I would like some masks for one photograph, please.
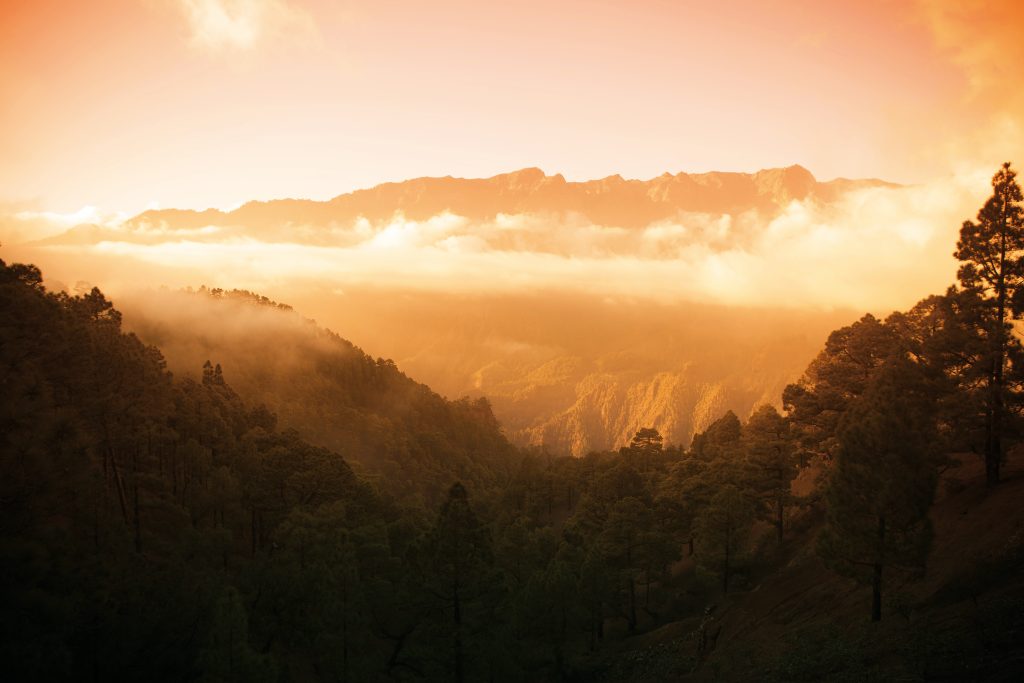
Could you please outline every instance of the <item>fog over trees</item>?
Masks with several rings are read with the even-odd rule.
[[[154,318],[128,333],[120,309],[97,287],[75,293],[47,290],[38,267],[0,261],[0,561],[0,667],[6,680],[400,681],[1011,680],[1022,672],[1024,611],[1019,462],[1024,354],[1013,324],[1024,312],[1024,214],[1020,187],[1009,163],[993,176],[991,197],[960,232],[958,283],[884,319],[868,313],[832,332],[815,359],[774,398],[741,415],[721,410],[685,444],[674,442],[649,422],[636,422],[615,449],[592,450],[578,457],[510,443],[486,397],[450,400],[282,304],[245,290],[201,289],[174,295],[186,327],[165,328]],[[172,375],[162,351],[141,339],[165,341],[187,368]]]

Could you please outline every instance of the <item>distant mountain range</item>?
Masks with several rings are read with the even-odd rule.
[[[295,238],[292,228],[348,226],[361,219],[374,223],[387,220],[399,213],[409,220],[425,220],[446,212],[475,221],[493,220],[500,215],[531,214],[574,216],[593,225],[636,228],[694,213],[735,215],[753,211],[769,217],[794,200],[834,201],[845,192],[858,188],[894,186],[877,179],[817,181],[809,170],[797,165],[748,173],[722,172],[665,174],[649,180],[625,179],[618,175],[582,182],[569,182],[560,174],[550,176],[535,167],[482,179],[427,177],[382,184],[372,188],[346,193],[326,201],[287,199],[249,202],[232,211],[167,209],[146,211],[126,221],[121,231],[94,225],[77,226],[66,233],[44,241],[51,243],[87,243],[108,239],[155,242],[176,231],[198,241],[213,240],[224,236],[201,232],[209,226],[244,228],[245,236],[261,239]],[[322,236],[302,234],[303,241],[322,242]]]
[[[518,444],[542,444],[553,452],[576,454],[623,445],[638,427],[655,426],[671,441],[683,444],[729,408],[745,418],[757,404],[779,401],[782,387],[797,378],[832,328],[856,317],[852,312],[743,309],[682,301],[662,306],[570,288],[579,258],[608,259],[609,278],[636,275],[658,260],[741,249],[795,201],[828,205],[854,190],[896,186],[875,179],[819,181],[801,165],[750,173],[665,174],[649,180],[627,180],[617,175],[578,183],[531,168],[483,179],[419,178],[340,195],[328,201],[289,199],[250,202],[232,211],[148,210],[114,227],[83,225],[38,244],[90,246],[105,241],[153,245],[181,241],[231,245],[237,240],[265,242],[273,254],[278,243],[339,247],[358,246],[376,239],[399,216],[406,221],[427,221],[449,214],[462,219],[414,229],[414,245],[431,247],[404,257],[428,262],[438,270],[441,286],[422,292],[382,276],[368,285],[323,283],[297,263],[265,293],[288,302],[361,345],[396,360],[402,369],[448,397],[488,396],[508,436]],[[494,268],[514,269],[522,253],[537,253],[561,270],[547,288],[510,288],[496,295],[474,280],[460,281],[439,258],[451,239],[466,240],[477,253],[504,252],[508,259],[487,262],[464,279]],[[612,268],[617,259],[639,259],[637,269],[617,272]],[[162,337],[142,335],[167,349],[173,361],[176,348]],[[192,277],[220,277],[202,270]],[[679,278],[685,282],[690,273],[680,267]],[[104,259],[120,258],[107,250]]]

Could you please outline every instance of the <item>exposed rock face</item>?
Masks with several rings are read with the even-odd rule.
[[[670,443],[689,444],[693,436],[730,409],[745,418],[759,405],[770,402],[778,407],[783,387],[797,378],[814,351],[800,344],[793,347],[769,369],[746,364],[726,366],[703,365],[700,360],[683,369],[640,372],[606,372],[591,364],[582,366],[579,373],[558,383],[532,384],[533,376],[516,383],[506,383],[510,394],[505,394],[502,387],[481,387],[491,397],[497,415],[506,427],[512,440],[522,445],[544,445],[550,452],[583,455],[592,450],[613,449],[627,444],[640,427],[655,427]]]

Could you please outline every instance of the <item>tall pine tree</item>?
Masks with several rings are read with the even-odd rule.
[[[778,543],[782,544],[785,528],[785,509],[792,504],[791,484],[797,473],[797,459],[794,441],[791,436],[788,422],[770,405],[764,405],[754,412],[744,429],[743,436],[750,487],[756,492],[762,506],[762,515],[775,526]]]
[[[1014,370],[1011,357],[1020,351],[1020,343],[1012,334],[1011,321],[1020,318],[1024,308],[1024,212],[1021,205],[1022,192],[1010,163],[1005,163],[992,179],[993,193],[980,210],[975,221],[964,221],[954,256],[962,263],[957,274],[963,289],[979,298],[983,304],[970,322],[986,343],[987,351],[979,360],[978,374],[986,389],[983,400],[985,421],[984,451],[987,484],[993,487],[999,480],[1007,416],[1012,404],[1018,402],[1020,396],[1010,394],[1007,373]]]
[[[471,643],[479,644],[482,622],[488,622],[483,613],[488,611],[490,575],[494,559],[488,529],[479,521],[470,504],[468,492],[461,483],[454,483],[449,491],[448,498],[443,505],[435,526],[427,540],[430,556],[427,589],[437,599],[446,616],[439,625],[439,635],[445,636],[450,654],[447,658],[453,680],[459,682],[476,679],[487,663],[471,660],[480,650]]]
[[[937,482],[933,405],[919,368],[905,356],[897,355],[880,368],[862,397],[843,415],[838,432],[838,455],[826,493],[828,504],[826,527],[819,538],[818,552],[829,566],[840,573],[872,586],[872,620],[880,621],[884,573],[892,568],[918,572],[923,568],[931,542],[931,528],[928,515]]]

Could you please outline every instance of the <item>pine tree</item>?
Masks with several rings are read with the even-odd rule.
[[[641,471],[648,470],[652,458],[662,453],[663,445],[663,438],[657,430],[653,428],[641,428],[636,433],[630,443],[629,450],[635,460],[640,463]]]
[[[739,445],[742,428],[740,421],[733,411],[729,410],[720,418],[709,425],[704,432],[695,435],[690,449],[693,456],[705,460],[711,460],[733,450]]]
[[[610,512],[598,541],[598,545],[606,561],[612,567],[618,570],[626,585],[626,614],[630,632],[634,632],[637,624],[637,583],[639,575],[646,566],[646,555],[650,544],[649,531],[653,525],[653,514],[650,508],[637,498],[627,497],[618,501]]]
[[[937,482],[933,404],[919,367],[904,356],[896,356],[880,369],[864,394],[843,416],[838,433],[838,455],[827,489],[827,525],[819,538],[818,551],[826,563],[836,571],[872,586],[872,620],[880,620],[884,573],[891,569],[921,571],[932,539],[928,515]]]
[[[471,650],[467,642],[474,637],[474,615],[485,592],[493,559],[490,535],[471,508],[467,491],[461,483],[455,483],[451,488],[429,539],[431,572],[430,582],[433,594],[439,597],[448,615],[444,628],[450,635],[451,656],[450,663],[454,680],[458,683],[474,677],[469,661]]]
[[[936,423],[941,449],[944,453],[985,452],[987,415],[985,398],[987,391],[984,368],[989,346],[979,331],[979,324],[985,305],[977,293],[951,286],[944,295],[931,296],[921,301],[908,311],[894,313],[885,321],[897,334],[901,343],[921,370],[923,379],[930,384],[929,393],[934,398]],[[1013,343],[1007,351],[1017,368],[1024,365],[1020,360],[1021,348]]]
[[[756,410],[742,431],[749,473],[749,485],[761,500],[766,518],[776,527],[777,539],[781,545],[783,539],[785,510],[792,502],[791,483],[797,473],[797,462],[788,422],[769,404]]]
[[[1022,192],[1010,163],[1005,163],[992,179],[993,194],[979,211],[976,222],[964,221],[954,257],[963,262],[957,274],[963,289],[977,296],[985,303],[972,323],[987,343],[987,351],[979,361],[986,391],[984,395],[985,425],[984,453],[987,485],[992,486],[998,483],[1003,455],[1003,442],[1009,403],[1017,403],[1020,396],[1010,395],[1006,372],[1014,370],[1009,357],[1020,348],[1020,343],[1012,334],[1011,321],[1020,318],[1024,308],[1024,210],[1021,204]]]
[[[864,391],[876,369],[892,354],[897,345],[898,338],[892,328],[868,313],[855,323],[831,333],[822,352],[813,360],[797,383],[789,385],[783,390],[783,405],[804,455],[813,455],[829,460],[834,457],[836,449],[836,434],[841,416]]]
[[[749,498],[735,485],[726,484],[711,498],[707,507],[699,514],[696,524],[696,532],[700,542],[697,554],[698,562],[707,569],[719,573],[722,581],[723,592],[727,592],[738,561],[746,545],[755,515],[754,508]]]

